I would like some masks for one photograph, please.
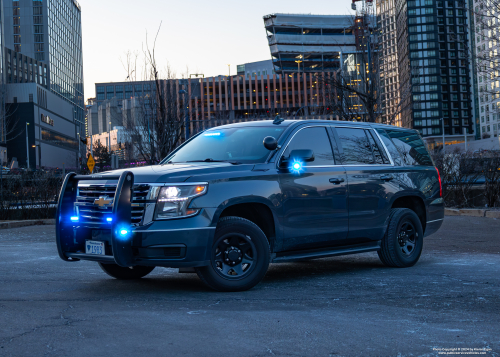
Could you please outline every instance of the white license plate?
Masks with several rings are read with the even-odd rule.
[[[96,241],[86,240],[85,246],[86,254],[105,255],[105,246],[104,242]]]

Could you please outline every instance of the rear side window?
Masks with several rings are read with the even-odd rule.
[[[389,136],[392,140],[403,158],[406,164],[412,166],[433,166],[433,163],[421,137],[416,131],[396,130],[386,130]]]
[[[388,135],[385,130],[378,128],[374,129],[376,130],[382,140],[383,143],[387,149],[396,167],[397,166],[404,166],[403,161],[400,155],[398,150]]]
[[[374,158],[376,164],[390,164],[390,160],[389,160],[385,151],[381,145],[379,148],[379,142],[374,133],[372,130],[367,130],[365,131],[368,137],[373,153]]]
[[[335,129],[339,138],[342,151],[340,155],[342,164],[347,165],[359,165],[374,164],[375,162],[373,154],[372,147],[364,129],[344,128],[337,127]]]
[[[284,152],[283,157],[288,158],[292,150],[301,150],[308,149],[314,152],[315,159],[311,162],[305,163],[305,166],[311,166],[334,165],[333,153],[330,141],[325,127],[310,127],[298,131],[289,144]]]

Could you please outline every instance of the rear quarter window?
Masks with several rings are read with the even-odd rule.
[[[420,135],[416,131],[404,130],[385,130],[398,150],[406,164],[412,166],[434,166],[431,158]]]

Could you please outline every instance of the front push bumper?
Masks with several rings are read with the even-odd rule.
[[[88,260],[128,267],[139,265],[147,266],[182,267],[197,267],[209,265],[210,259],[210,252],[216,227],[210,227],[212,213],[210,209],[203,210],[196,216],[191,218],[168,221],[156,221],[146,226],[132,227],[131,222],[131,202],[134,177],[132,172],[124,172],[118,176],[106,176],[107,180],[118,180],[113,203],[113,223],[90,227],[71,221],[71,217],[74,213],[74,203],[76,199],[78,181],[102,180],[103,176],[97,175],[79,176],[73,173],[67,175],[62,186],[57,207],[56,220],[56,242],[60,258],[66,261]],[[87,240],[103,241],[105,245],[105,255],[85,254],[85,244]],[[129,234],[123,235],[119,233],[124,229],[128,230]]]

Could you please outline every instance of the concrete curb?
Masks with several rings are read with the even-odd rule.
[[[55,225],[55,219],[40,219],[38,220],[34,220],[12,221],[8,221],[0,222],[0,229],[6,229],[17,228],[36,225]]]
[[[458,209],[446,208],[445,211],[445,216],[465,216],[480,217],[495,218],[499,218],[500,220],[500,212],[499,210],[477,209]]]

